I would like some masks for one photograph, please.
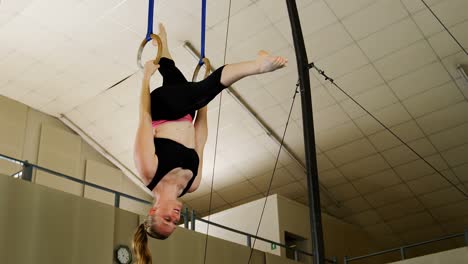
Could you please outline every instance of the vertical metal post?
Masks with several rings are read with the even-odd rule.
[[[247,245],[250,249],[252,247],[251,238],[251,237],[249,234],[247,237]]]
[[[348,257],[346,256],[344,256],[344,262],[342,263],[347,264],[348,264]]]
[[[191,212],[191,230],[195,230],[195,224],[196,218],[195,220],[196,216],[195,212],[193,209]]]
[[[33,166],[30,164],[29,164],[27,160],[23,162],[23,169],[21,179],[31,182],[32,180],[32,176]]]
[[[115,206],[117,208],[119,208],[120,204],[120,195],[119,193],[115,193],[114,207]]]
[[[295,248],[294,251],[294,259],[297,263],[299,261],[299,257],[298,252]]]
[[[464,235],[465,245],[468,246],[468,230],[467,228],[464,232]]]
[[[405,248],[403,247],[400,248],[400,254],[403,261],[405,258]]]
[[[310,220],[311,238],[313,238],[315,264],[323,264],[325,259],[324,254],[324,247],[320,203],[317,164],[315,148],[315,141],[313,121],[312,106],[308,61],[297,8],[296,0],[286,0],[287,4],[296,54],[298,71],[300,81],[302,105],[302,112],[304,136],[308,191]]]
[[[184,228],[188,229],[189,223],[188,225],[189,221],[188,218],[189,216],[188,209],[186,206],[184,209]]]

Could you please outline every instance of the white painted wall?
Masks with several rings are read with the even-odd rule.
[[[231,228],[252,234],[256,234],[265,200],[266,199],[261,199],[248,203],[217,213],[205,218],[210,220],[212,222],[218,223]],[[258,233],[259,237],[265,238],[276,242],[280,242],[280,232],[278,219],[278,210],[277,195],[271,195],[268,198]],[[209,235],[240,244],[246,245],[247,241],[246,237],[223,229],[212,226],[209,226],[197,220],[195,231],[202,233],[206,233],[209,229]],[[261,241],[256,241],[252,239],[252,244],[254,248],[271,254],[280,255],[279,247],[272,249],[271,244]]]

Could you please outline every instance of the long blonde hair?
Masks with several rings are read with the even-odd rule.
[[[134,252],[135,260],[135,264],[151,264],[152,260],[151,253],[148,247],[148,238],[144,223],[143,223],[138,226],[138,227],[134,234],[132,246]]]
[[[138,226],[134,234],[132,246],[135,258],[135,264],[152,264],[152,258],[151,253],[148,247],[148,235],[156,239],[164,240],[168,237],[157,233],[148,222],[151,223],[151,217],[148,217],[148,220]]]

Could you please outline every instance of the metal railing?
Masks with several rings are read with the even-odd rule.
[[[32,182],[33,171],[34,169],[46,172],[53,175],[87,186],[93,187],[103,191],[111,193],[115,195],[114,206],[118,208],[120,207],[120,198],[123,197],[146,204],[152,204],[145,200],[117,191],[92,183],[72,177],[50,169],[42,167],[38,165],[30,163],[27,160],[23,161],[15,158],[0,154],[0,158],[17,164],[22,166],[22,170],[15,173],[11,176],[27,181]],[[313,254],[296,248],[291,248],[286,245],[238,230],[216,223],[204,219],[197,216],[196,212],[193,210],[189,213],[188,208],[185,208],[182,213],[181,213],[184,219],[184,227],[189,230],[189,221],[190,223],[190,229],[195,231],[196,221],[198,221],[214,226],[242,235],[246,236],[246,244],[250,249],[252,246],[251,239],[256,239],[282,247],[288,250],[293,250],[296,262],[299,258],[300,254],[307,256],[313,257]],[[336,264],[337,262],[335,257],[332,259],[326,259],[326,262]]]
[[[22,166],[22,170],[16,173],[12,176],[31,182],[32,181],[33,169],[40,170],[59,177],[81,184],[114,194],[114,206],[118,208],[120,207],[120,201],[121,197],[127,198],[132,200],[146,204],[151,204],[151,202],[117,191],[89,182],[69,176],[56,171],[45,168],[35,164],[29,163],[26,159],[25,161],[19,160],[15,158],[0,154],[0,159],[2,159],[13,162]]]
[[[286,249],[287,250],[293,250],[294,254],[294,260],[297,261],[299,260],[299,256],[300,254],[312,257],[315,255],[312,253],[308,252],[295,248],[291,248],[284,244],[280,243],[264,238],[238,230],[216,223],[204,219],[197,216],[195,211],[193,210],[189,212],[188,208],[185,208],[182,214],[184,217],[184,227],[189,230],[189,222],[190,224],[190,229],[195,231],[196,222],[197,220],[204,223],[217,227],[227,230],[234,233],[242,235],[246,237],[246,244],[250,249],[252,246],[252,239],[257,239],[261,241],[276,245]],[[326,262],[336,264],[337,262],[336,256],[331,259],[325,259]]]
[[[366,255],[355,257],[350,258],[346,256],[344,258],[344,264],[348,264],[349,262],[380,255],[386,254],[392,252],[398,251],[400,252],[401,260],[405,260],[406,259],[405,250],[411,248],[423,245],[440,241],[454,238],[459,237],[464,237],[464,241],[466,246],[468,246],[468,229],[467,229],[463,232],[465,233],[460,233],[446,236],[439,238],[426,241],[407,245],[401,247],[389,249],[374,253]]]

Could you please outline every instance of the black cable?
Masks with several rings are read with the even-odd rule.
[[[284,139],[286,134],[289,123],[293,108],[296,97],[298,93],[298,89],[300,85],[299,80],[296,84],[296,85],[293,98],[286,123],[285,129],[284,129],[279,148],[272,173],[269,184],[262,210],[258,226],[256,231],[255,236],[257,236],[260,228],[261,223],[266,206],[267,200],[271,189],[272,183],[277,166],[281,152],[284,143]],[[250,264],[250,262],[253,252],[255,245],[255,243],[257,239],[255,239],[251,247],[248,262],[246,263]]]
[[[460,47],[465,53],[467,56],[468,54],[467,50],[462,46],[462,45],[449,30],[439,18],[433,11],[429,6],[424,0],[421,0],[422,2],[428,9],[432,14],[444,28],[449,34],[453,39]]]
[[[220,93],[220,98],[218,108],[218,113],[216,133],[215,146],[213,162],[213,166],[211,183],[210,192],[210,197],[209,204],[207,229],[205,238],[204,259],[204,263],[206,263],[207,250],[208,246],[208,238],[210,222],[211,211],[212,201],[213,190],[215,170],[216,159],[218,139],[219,131],[219,127],[221,112],[222,93]],[[229,29],[231,12],[231,0],[229,0],[228,16],[227,21],[227,26],[225,40],[225,47],[224,53],[223,64],[225,64],[226,60],[227,50],[227,46],[229,33]]]
[[[337,88],[355,103],[375,120],[401,142],[409,149],[421,159],[435,171],[448,182],[467,198],[468,198],[468,194],[466,193],[460,188],[453,183],[436,168],[424,158],[405,142],[388,127],[384,124],[359,103],[347,93],[338,85],[334,82],[334,80],[326,75],[324,71],[318,68],[317,67],[314,63],[310,63],[308,68],[312,68],[314,69],[321,75],[325,77],[325,79],[329,81]]]

